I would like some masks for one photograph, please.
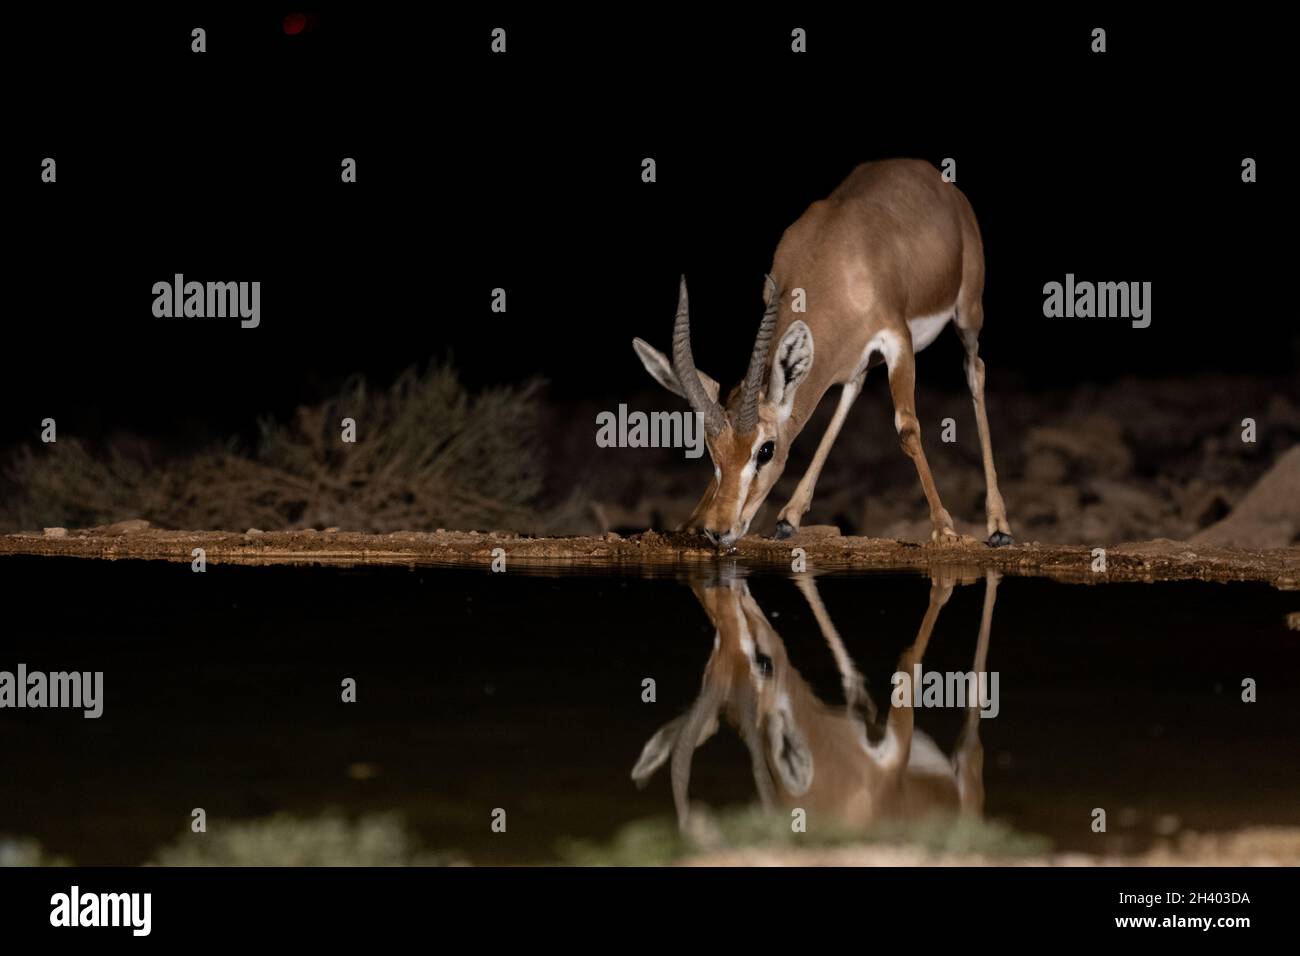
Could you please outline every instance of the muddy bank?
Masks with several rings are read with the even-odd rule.
[[[723,557],[698,536],[649,532],[625,536],[614,533],[584,537],[528,537],[506,532],[453,532],[370,534],[334,531],[244,532],[161,531],[135,520],[112,526],[79,530],[56,529],[0,536],[0,554],[55,555],[113,559],[156,559],[190,562],[197,547],[211,564],[382,564],[490,566],[498,548],[508,562],[596,567],[668,567],[681,564],[706,564],[726,558],[757,566],[790,568],[798,547],[809,567],[869,569],[927,569],[949,567],[960,571],[991,569],[1082,583],[1185,580],[1266,582],[1286,591],[1300,587],[1300,547],[1249,549],[1204,546],[1164,539],[1122,544],[1105,549],[1105,571],[1092,570],[1100,561],[1093,547],[1031,543],[993,549],[970,536],[959,545],[939,548],[899,540],[841,535],[834,527],[810,527],[785,542],[750,535]]]

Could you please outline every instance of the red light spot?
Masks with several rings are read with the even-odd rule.
[[[294,13],[285,16],[283,22],[283,28],[286,35],[296,35],[303,32],[308,27],[308,18],[304,14],[298,13]]]

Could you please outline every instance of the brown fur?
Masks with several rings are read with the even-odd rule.
[[[983,396],[984,366],[978,355],[978,335],[983,322],[984,254],[974,210],[959,189],[925,161],[900,159],[860,164],[828,198],[813,203],[783,234],[770,270],[782,295],[773,341],[777,344],[797,320],[808,325],[814,345],[812,366],[795,393],[788,419],[780,420],[771,393],[773,363],[778,361],[779,347],[770,350],[766,391],[755,434],[738,435],[730,425],[709,441],[709,451],[719,471],[684,527],[709,531],[724,545],[748,531],[751,521],[784,468],[791,444],[832,385],[844,386],[844,398],[807,474],[780,516],[787,528],[795,528],[809,507],[815,482],[867,369],[885,359],[885,350],[866,355],[868,345],[882,333],[898,344],[889,366],[890,388],[901,446],[913,460],[930,508],[936,544],[956,542],[951,519],[943,507],[922,446],[915,406],[915,361],[909,320],[956,308],[955,322],[967,351],[967,375],[974,401],[986,477],[988,530],[1010,539],[1010,529],[997,485]],[[759,444],[768,439],[774,442],[775,457],[743,488],[741,475]],[[793,312],[793,289],[804,289],[807,312]]]
[[[694,591],[717,631],[717,644],[706,665],[699,699],[719,708],[751,749],[756,783],[769,809],[805,809],[811,827],[863,828],[882,818],[912,819],[939,813],[981,813],[983,808],[982,769],[978,711],[972,707],[949,773],[912,760],[914,745],[934,749],[933,741],[914,730],[914,710],[909,706],[891,707],[884,730],[893,740],[884,750],[869,751],[863,746],[867,730],[851,699],[862,683],[822,605],[811,577],[799,583],[843,672],[851,706],[831,707],[822,702],[791,663],[782,640],[741,580]],[[778,702],[788,698],[788,713],[811,758],[811,782],[806,790],[795,793],[786,784],[768,740],[772,721],[785,721]],[[914,643],[901,655],[896,670],[908,672],[921,660],[940,612],[952,592],[953,577],[934,579],[927,608]],[[997,578],[991,574],[986,581],[985,604],[975,662],[978,671],[985,667]],[[642,783],[661,762],[646,758],[660,739],[659,733],[647,745],[633,777]],[[679,822],[686,823],[689,762],[676,782]],[[770,673],[762,676],[743,643],[747,635],[771,663]],[[700,740],[686,742],[687,761]]]

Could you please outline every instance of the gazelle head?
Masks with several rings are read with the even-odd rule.
[[[638,786],[644,786],[659,767],[668,762],[679,826],[685,827],[688,815],[688,790],[693,753],[718,730],[720,716],[733,726],[749,751],[752,771],[762,807],[771,811],[784,795],[801,796],[813,785],[813,756],[791,701],[792,685],[805,686],[789,663],[784,644],[750,594],[744,580],[731,580],[711,585],[693,584],[693,591],[716,629],[714,648],[705,667],[700,692],[687,712],[662,726],[645,745],[631,774]]]
[[[645,368],[663,387],[686,398],[703,423],[706,445],[714,466],[714,481],[687,527],[703,532],[714,544],[726,547],[746,534],[754,517],[784,469],[799,424],[793,418],[795,392],[813,367],[813,342],[810,328],[801,320],[792,321],[773,350],[772,345],[782,295],[770,275],[765,286],[766,309],[752,350],[746,376],[722,404],[719,382],[696,369],[691,351],[689,310],[685,277],[681,280],[678,309],[674,329],[671,360],[639,338],[632,343]]]

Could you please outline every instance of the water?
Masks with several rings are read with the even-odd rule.
[[[837,573],[817,576],[814,591],[788,575],[739,571],[701,576],[443,569],[212,566],[200,576],[183,564],[10,557],[0,561],[8,586],[0,669],[104,671],[104,716],[86,721],[78,711],[0,710],[0,834],[37,838],[48,852],[88,865],[141,863],[188,829],[191,808],[203,806],[211,819],[399,810],[425,847],[454,849],[475,862],[553,861],[563,838],[605,840],[634,820],[675,815],[668,757],[640,790],[630,776],[648,740],[696,701],[714,646],[713,612],[720,638],[713,672],[740,675],[725,696],[739,730],[725,717],[690,762],[689,801],[713,807],[755,805],[763,794],[781,806],[811,804],[813,816],[865,811],[852,786],[866,774],[862,752],[836,743],[858,725],[877,749],[888,738],[890,682],[926,618],[933,582],[923,574]],[[1171,829],[1224,830],[1251,824],[1300,824],[1300,636],[1284,625],[1300,598],[1261,585],[1184,583],[1081,586],[1010,576],[999,583],[986,641],[987,670],[999,673],[997,717],[971,720],[962,708],[923,708],[910,712],[942,757],[964,751],[965,781],[872,800],[868,814],[909,813],[925,795],[975,801],[973,770],[983,770],[982,814],[1070,851],[1134,851]],[[924,671],[965,672],[974,667],[989,584],[978,572],[957,583],[924,648]],[[837,653],[860,673],[865,694],[850,710]],[[796,730],[774,751],[765,742],[778,712]],[[782,781],[801,786],[812,780],[804,796],[783,802]],[[1258,703],[1241,702],[1242,679],[1258,681]],[[977,727],[980,748],[959,749],[964,727]],[[1108,833],[1091,832],[1092,809],[1108,812]],[[766,782],[746,746],[744,727],[761,763],[772,753]],[[344,678],[357,680],[357,703],[340,701]],[[507,810],[507,833],[490,830],[495,808]],[[656,702],[642,701],[646,679],[654,680]],[[804,702],[780,711],[781,694]]]

